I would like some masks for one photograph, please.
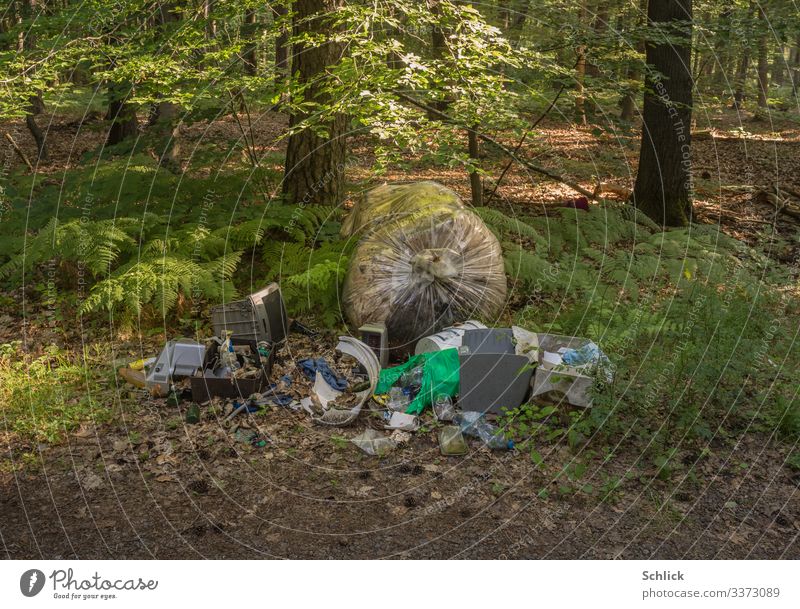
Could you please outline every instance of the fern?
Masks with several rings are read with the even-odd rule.
[[[108,271],[117,261],[124,250],[132,251],[137,243],[129,233],[135,232],[137,223],[131,219],[107,220],[88,222],[72,220],[60,225],[57,218],[52,218],[42,230],[25,244],[22,251],[14,256],[0,268],[0,277],[6,278],[23,271],[28,272],[35,266],[49,260],[55,259],[61,262],[71,262],[84,265],[94,278]]]
[[[189,259],[166,256],[133,262],[120,268],[109,277],[94,285],[81,307],[82,314],[103,309],[120,312],[125,316],[139,316],[145,306],[149,305],[163,314],[167,314],[174,309],[181,295],[193,298],[200,297],[212,300],[231,299],[234,293],[230,278],[241,258],[239,251],[216,260],[204,263],[195,262]]]

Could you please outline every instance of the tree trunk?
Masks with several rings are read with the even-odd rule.
[[[594,7],[595,15],[592,24],[592,28],[593,36],[599,38],[608,30],[609,9],[610,11],[608,0],[598,0]],[[585,75],[591,78],[599,78],[601,75],[600,67],[591,59],[591,47],[586,49],[587,60],[585,64]],[[587,118],[593,122],[598,108],[591,94],[584,100]]]
[[[481,207],[483,204],[483,193],[481,177],[477,170],[474,169],[469,172],[470,178],[472,206]],[[480,149],[477,133],[478,126],[474,125],[468,132],[468,152],[473,164],[477,165],[479,161]]]
[[[770,68],[770,79],[777,87],[781,87],[784,83],[785,45],[780,45],[773,57],[772,64]]]
[[[254,39],[257,30],[256,11],[248,8],[245,12],[243,25],[241,29],[243,38],[247,41],[247,45],[244,50],[243,57],[244,70],[247,75],[252,76],[256,76],[258,67],[257,58],[257,45]]]
[[[115,83],[111,83],[108,87],[108,108],[106,120],[111,121],[106,143],[109,146],[117,144],[127,138],[136,134],[138,129],[138,124],[135,110],[131,105],[126,102],[129,92],[129,87]]]
[[[792,63],[791,75],[792,87],[792,93],[796,100],[798,97],[798,88],[800,88],[800,37],[799,35],[795,45],[794,54],[794,59]]]
[[[431,0],[429,6],[432,14],[438,17],[431,32],[431,41],[433,57],[437,60],[444,60],[447,52],[446,35],[446,31],[443,24],[441,8],[439,4],[439,0]],[[431,104],[432,107],[440,112],[447,112],[449,105],[448,99],[435,99]],[[435,120],[435,117],[429,113],[428,120]]]
[[[308,129],[291,134],[288,143],[283,188],[283,192],[289,202],[302,205],[310,203],[332,205],[340,204],[343,192],[345,175],[346,137],[348,122],[346,115],[340,114],[326,125],[328,137],[323,137]],[[325,104],[327,100],[319,82],[314,82],[327,66],[337,63],[343,50],[341,43],[327,41],[318,46],[308,48],[303,44],[294,45],[292,56],[292,73],[300,85],[311,83],[304,91],[304,99]],[[319,34],[328,31],[329,26],[323,18],[326,14],[334,11],[339,7],[341,0],[297,0],[294,4],[295,17],[294,28],[296,36],[306,33]],[[302,113],[292,113],[288,125],[293,128],[308,117]]]
[[[30,97],[29,111],[25,118],[26,125],[35,141],[37,149],[37,155],[40,162],[49,160],[46,142],[46,137],[36,122],[34,116],[44,112],[44,103],[42,97],[41,91],[36,91],[38,92]]]
[[[621,109],[620,120],[630,122],[633,120],[635,109],[635,100],[633,87],[628,87],[626,93],[621,101]],[[635,64],[631,64],[627,73],[627,78],[632,82],[636,80],[639,75],[639,66]],[[641,15],[646,15],[647,7],[647,0],[640,0],[639,7]],[[646,49],[643,42],[639,41],[636,48],[640,53],[644,53]],[[637,24],[641,24],[643,20],[637,16]]]
[[[584,89],[586,69],[586,47],[583,43],[576,48],[575,89],[576,93],[575,102],[575,121],[582,126],[587,124],[585,105]],[[585,24],[587,13],[586,0],[582,0],[580,7],[580,21],[581,25]]]
[[[744,48],[742,56],[737,71],[735,79],[735,87],[733,99],[733,108],[739,109],[746,98],[746,86],[747,74],[749,70],[750,56],[750,52],[748,48]]]
[[[692,214],[691,193],[691,130],[692,81],[690,69],[691,47],[691,31],[689,30],[683,40],[672,43],[648,42],[646,46],[646,61],[656,72],[648,70],[645,81],[644,120],[638,169],[633,197],[635,206],[656,222],[665,226],[680,226],[689,223]],[[650,0],[648,7],[648,24],[665,23],[691,28],[692,12],[692,0]]]
[[[712,79],[712,88],[718,92],[723,90],[727,91],[728,69],[730,57],[730,39],[731,41],[730,29],[732,21],[733,11],[732,7],[724,7],[721,12],[718,21],[720,26],[719,30],[716,34],[714,45],[714,69]]]
[[[205,35],[208,40],[213,40],[216,36],[216,24],[215,20],[211,18],[212,11],[211,9],[213,0],[203,0],[203,13],[205,21]]]
[[[37,149],[37,154],[39,162],[48,160],[48,153],[46,143],[46,137],[36,122],[35,116],[44,112],[44,103],[41,90],[36,90],[29,98],[28,110],[25,117],[26,126],[30,132],[35,142]],[[24,0],[20,13],[20,18],[32,19],[36,17],[36,11],[39,0]],[[35,36],[29,30],[20,36],[24,36],[20,41],[20,49],[24,54],[24,51],[33,48],[36,42]]]
[[[769,68],[768,54],[767,27],[768,26],[766,14],[762,6],[759,10],[759,12],[764,30],[759,37],[758,46],[758,61],[757,66],[758,88],[758,108],[767,108],[768,102]]]

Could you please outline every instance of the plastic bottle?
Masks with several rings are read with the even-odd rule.
[[[496,426],[486,421],[481,413],[469,411],[460,413],[454,419],[459,426],[463,434],[480,438],[490,449],[503,449],[512,450],[514,446],[513,440],[507,440],[501,430]]]
[[[389,399],[386,406],[392,411],[399,412],[404,412],[410,403],[410,396],[400,387],[395,386],[390,388],[389,393]]]
[[[433,405],[434,413],[438,421],[452,421],[456,414],[451,397],[445,394],[438,394],[435,399]]]
[[[200,412],[199,405],[195,403],[191,403],[188,408],[185,419],[186,423],[195,424],[200,422]]]
[[[404,372],[400,378],[400,384],[402,388],[406,390],[408,395],[412,397],[421,389],[424,367],[420,365],[421,366],[416,366]]]

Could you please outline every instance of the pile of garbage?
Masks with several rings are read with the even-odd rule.
[[[386,358],[386,330],[380,323],[362,326],[360,337],[340,336],[333,351],[307,328],[295,322],[283,329],[281,341],[257,336],[244,338],[228,326],[203,344],[187,339],[167,342],[160,356],[135,362],[119,371],[122,376],[173,406],[190,399],[184,420],[191,425],[207,417],[203,411],[218,413],[236,440],[260,448],[273,441],[247,423],[248,417],[271,407],[305,414],[317,425],[340,427],[351,426],[361,419],[368,427],[351,441],[367,454],[381,456],[403,444],[423,426],[422,417],[431,415],[442,455],[464,455],[468,450],[467,437],[475,437],[492,450],[513,450],[514,444],[491,419],[532,399],[546,399],[579,407],[591,407],[591,387],[598,378],[607,382],[612,374],[611,363],[593,342],[579,338],[533,333],[521,328],[489,328],[472,319],[417,341],[414,354],[396,366],[380,365]],[[305,334],[302,357],[297,357],[297,347],[290,348],[285,336],[292,331]]]
[[[533,333],[520,327],[489,328],[477,321],[454,322],[474,315],[491,320],[505,305],[506,281],[500,244],[479,218],[462,204],[455,193],[433,181],[373,188],[352,211],[341,228],[344,236],[360,235],[360,242],[352,259],[343,290],[344,310],[359,331],[359,338],[341,335],[333,351],[297,320],[289,323],[279,286],[273,283],[243,299],[212,308],[213,336],[203,343],[188,339],[169,341],[157,358],[136,362],[119,371],[126,380],[175,405],[185,398],[193,401],[186,413],[187,424],[201,420],[201,407],[223,401],[222,414],[238,439],[257,445],[266,441],[256,431],[238,426],[239,417],[273,406],[306,413],[317,425],[341,427],[353,425],[366,409],[378,423],[351,440],[369,455],[385,454],[421,428],[420,415],[430,409],[439,425],[440,451],[446,455],[464,454],[468,448],[463,436],[475,436],[492,449],[513,449],[513,444],[489,419],[533,399],[547,399],[590,408],[595,380],[611,381],[613,370],[609,360],[592,341],[575,337]],[[298,358],[286,342],[290,332],[305,335],[312,351]],[[389,366],[391,345],[394,358],[406,361]]]

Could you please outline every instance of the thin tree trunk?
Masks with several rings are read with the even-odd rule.
[[[635,100],[634,93],[636,90],[631,85],[627,90],[621,102],[621,110],[620,119],[630,123],[633,119],[635,110]],[[639,78],[639,66],[636,64],[631,64],[627,73],[627,78],[632,82]],[[647,0],[640,0],[639,5],[640,13],[641,17],[637,17],[637,23],[641,25],[644,21],[647,10]],[[637,44],[637,50],[641,53],[645,52],[644,42],[640,40]]]
[[[600,37],[608,29],[609,7],[607,0],[598,0],[595,6],[595,15],[592,24],[592,29],[594,37]],[[601,74],[599,66],[591,60],[591,48],[587,48],[586,51],[587,58],[585,66],[585,75],[591,78],[599,78]],[[597,106],[590,94],[585,100],[585,106],[587,118],[593,120],[597,110]]]
[[[586,68],[586,45],[580,44],[576,49],[575,88],[576,92],[575,103],[575,119],[578,124],[583,125],[587,125],[584,91]],[[587,16],[586,0],[582,0],[580,7],[580,21],[581,25],[585,24]]]
[[[480,208],[483,204],[483,196],[482,181],[480,175],[476,169],[472,169],[469,174],[470,175],[471,195],[472,205]],[[468,132],[468,152],[473,164],[477,165],[479,161],[480,149],[477,133],[478,126],[474,125]]]
[[[795,45],[793,66],[791,70],[792,89],[792,93],[796,100],[798,97],[798,90],[800,87],[800,37],[799,35]]]
[[[784,82],[785,49],[784,45],[780,45],[773,57],[772,64],[770,68],[770,80],[778,87],[783,86]]]
[[[37,155],[40,162],[47,161],[49,157],[46,144],[46,136],[36,122],[34,116],[44,112],[44,104],[40,90],[34,95],[30,97],[30,109],[25,118],[26,125],[35,141],[37,149]]]
[[[283,188],[287,200],[295,204],[304,205],[309,203],[333,205],[340,203],[345,182],[346,139],[348,120],[345,115],[339,114],[327,124],[327,137],[322,137],[310,129],[302,130],[291,135],[288,142]],[[339,42],[324,42],[319,46],[308,48],[303,44],[294,45],[292,56],[292,73],[301,85],[311,83],[304,91],[304,98],[321,103],[328,101],[319,82],[314,82],[327,66],[334,65],[339,59],[344,47]],[[316,34],[327,31],[329,26],[322,17],[338,9],[341,0],[298,0],[294,3],[295,19],[294,31],[297,36],[306,33]],[[308,117],[303,113],[292,113],[288,124],[291,130]]]
[[[721,12],[718,20],[720,25],[719,29],[715,35],[716,37],[714,44],[714,69],[712,79],[712,88],[717,91],[727,90],[728,70],[731,53],[729,49],[731,37],[729,29],[731,25],[733,12],[733,8],[729,7],[725,7]]]
[[[633,197],[635,206],[656,222],[666,226],[680,226],[689,223],[692,214],[691,193],[691,128],[692,80],[690,68],[691,50],[691,30],[682,40],[669,43],[648,42],[646,46],[646,63],[656,71],[648,70],[645,83],[644,118],[639,163]],[[692,12],[692,0],[650,0],[648,7],[648,24],[667,23],[691,28]]]
[[[275,41],[274,70],[275,70],[275,89],[282,92],[287,80],[289,69],[289,31],[285,24],[285,20],[288,14],[288,10],[286,6],[283,2],[278,2],[272,6],[273,14],[273,23],[278,31]],[[283,99],[275,105],[276,109],[281,106]]]
[[[246,9],[244,17],[244,22],[242,28],[242,37],[247,41],[247,45],[243,53],[243,61],[245,73],[250,76],[256,76],[258,67],[257,52],[257,45],[254,39],[257,27],[256,12],[252,9]]]
[[[205,21],[205,35],[208,40],[213,40],[216,36],[216,24],[215,20],[211,18],[213,0],[203,0],[203,13]]]
[[[447,51],[446,40],[446,32],[442,22],[442,14],[439,0],[432,0],[429,2],[430,12],[438,17],[431,32],[431,41],[433,57],[437,60],[444,60]],[[432,107],[441,112],[447,112],[450,102],[446,99],[436,99],[431,103]],[[429,115],[429,119],[433,120],[436,118]]]
[[[735,81],[735,89],[733,99],[733,108],[739,109],[746,98],[746,86],[747,74],[749,70],[750,58],[750,52],[748,48],[744,48],[742,56],[737,71]]]
[[[758,45],[758,61],[757,66],[758,88],[758,108],[767,108],[768,102],[769,71],[767,31],[767,16],[763,7],[760,7],[759,13],[763,22],[762,26],[764,30],[760,35]]]
[[[25,116],[25,123],[35,142],[37,150],[37,156],[40,162],[48,160],[48,153],[46,143],[46,136],[36,122],[35,116],[44,112],[44,103],[41,90],[36,90],[29,98],[28,110]],[[20,17],[30,19],[34,19],[39,0],[24,0],[20,13]],[[35,36],[28,30],[24,34],[20,42],[21,51],[32,49],[35,45],[36,41]]]

